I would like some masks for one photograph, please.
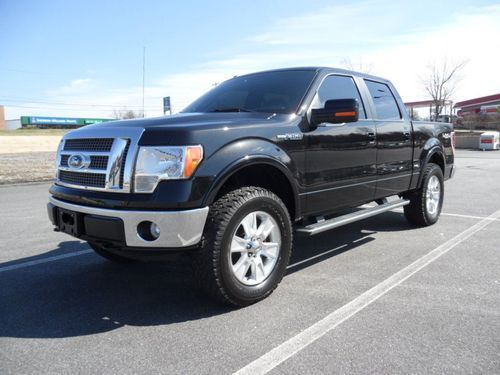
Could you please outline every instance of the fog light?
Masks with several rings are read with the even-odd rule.
[[[154,239],[158,239],[160,235],[160,228],[156,223],[152,222],[150,226],[150,232],[152,236]]]
[[[157,224],[150,221],[143,221],[138,224],[137,229],[137,233],[139,237],[145,241],[149,242],[154,241],[158,239],[160,235],[160,229],[158,225]]]

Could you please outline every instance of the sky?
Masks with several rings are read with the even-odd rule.
[[[112,117],[115,110],[142,111],[143,51],[145,47],[145,116],[162,116],[162,97],[169,96],[175,113],[215,85],[236,75],[267,69],[297,66],[353,67],[392,80],[405,102],[428,99],[420,81],[432,63],[468,61],[460,76],[453,101],[500,93],[500,1],[428,1],[392,1],[378,0],[356,1],[280,0],[227,1],[223,0],[202,1],[104,0],[0,0],[0,104],[5,106],[7,120],[29,115],[75,117]]]

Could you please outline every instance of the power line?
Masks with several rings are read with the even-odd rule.
[[[44,101],[35,99],[25,98],[23,100],[7,99],[3,99],[7,97],[0,96],[0,102],[9,102],[27,104],[33,103],[42,104],[47,104],[62,105],[73,106],[96,107],[101,107],[116,108],[125,107],[140,108],[143,106],[137,105],[115,104],[93,104],[73,103],[53,101]],[[159,108],[156,106],[145,106],[148,108]]]
[[[99,107],[104,109],[109,108],[113,109],[114,108],[125,108],[123,107],[132,108],[136,108],[138,109],[143,107],[139,105],[117,104],[84,104],[70,103],[56,102],[52,102],[37,100],[18,100],[4,99],[0,98],[0,103],[4,102],[8,102],[7,105],[12,107],[16,105],[15,103],[24,104],[29,104],[33,103],[40,104],[52,104],[58,106],[84,107]],[[151,109],[156,108],[160,108],[160,106],[145,106]],[[12,105],[8,103],[14,103]]]
[[[37,109],[58,110],[71,111],[75,112],[84,111],[94,112],[101,111],[99,112],[106,111],[110,111],[114,110],[110,108],[106,109],[102,109],[78,108],[63,108],[57,107],[37,106],[33,106],[13,105],[8,105],[8,107],[18,108]],[[127,105],[122,107],[118,109],[127,109]],[[159,109],[160,110],[159,106],[157,109]]]
[[[33,75],[51,77],[59,77],[59,75],[55,73],[51,73],[35,71],[21,69],[15,68],[8,68],[0,67],[0,71],[5,71],[17,73],[31,74]]]

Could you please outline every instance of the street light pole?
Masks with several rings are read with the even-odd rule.
[[[143,68],[142,87],[142,116],[144,119],[145,115],[145,60],[146,48],[144,45],[143,50]]]

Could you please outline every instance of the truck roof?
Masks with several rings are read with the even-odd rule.
[[[254,72],[248,74],[244,74],[237,77],[246,76],[262,73],[281,71],[306,70],[319,72],[326,73],[333,73],[346,74],[358,76],[364,78],[378,80],[376,81],[390,82],[389,80],[382,77],[372,75],[365,73],[354,71],[338,68],[319,66],[306,66],[302,67],[293,67],[273,69],[255,72]]]

